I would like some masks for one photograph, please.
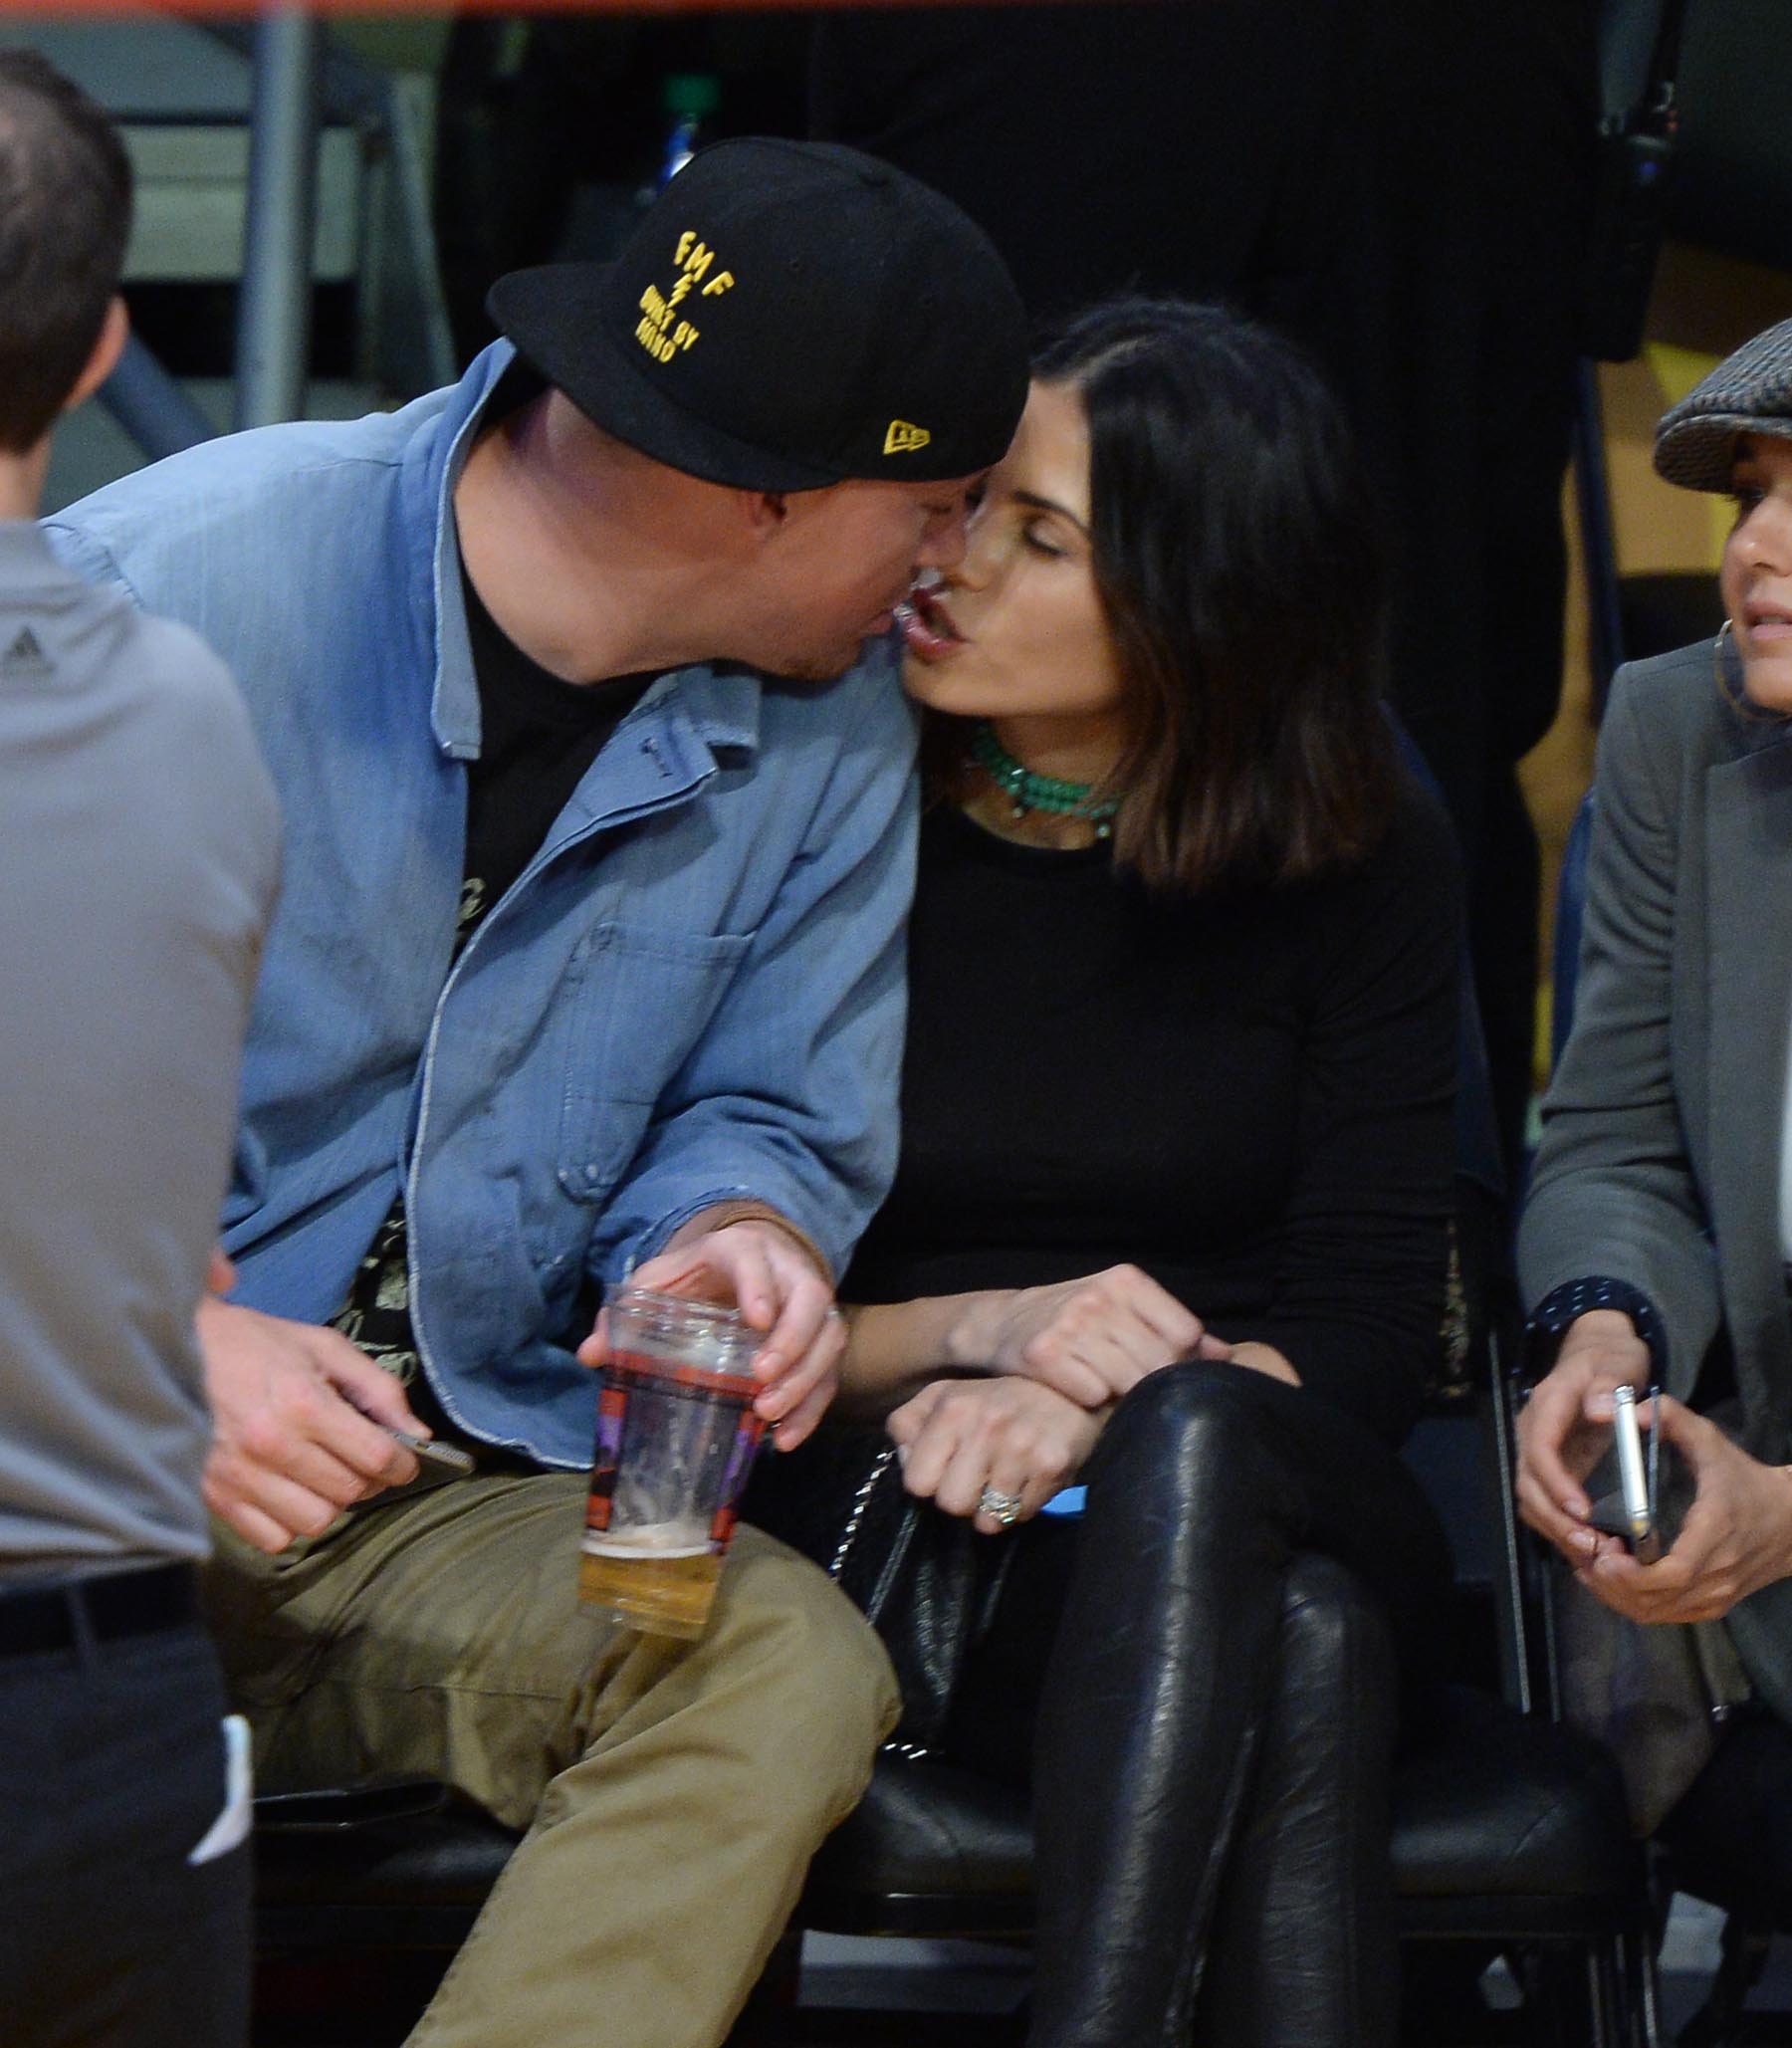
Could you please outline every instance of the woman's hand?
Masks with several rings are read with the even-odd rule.
[[[1031,1378],[1088,1411],[1101,1408],[1121,1397],[1149,1373],[1186,1358],[1225,1361],[1232,1348],[1208,1335],[1200,1319],[1140,1268],[1123,1263],[1096,1274],[1053,1285],[991,1291],[973,1296],[947,1334],[947,1361],[963,1368]]]
[[[1029,1518],[1081,1469],[1106,1423],[1106,1413],[1094,1414],[1047,1387],[1021,1378],[934,1381],[888,1417],[887,1431],[902,1453],[905,1484],[913,1495],[932,1498],[946,1513],[973,1517],[982,1532],[996,1534],[1005,1525],[977,1508],[985,1487],[1018,1497],[1017,1519]]]
[[[1715,1426],[1672,1399],[1661,1400],[1659,1426],[1666,1441],[1681,1451],[1696,1480],[1696,1496],[1674,1546],[1657,1564],[1645,1566],[1613,1542],[1579,1570],[1584,1583],[1607,1605],[1641,1623],[1696,1622],[1721,1618],[1741,1599],[1792,1572],[1792,1471],[1760,1463],[1727,1439]]]
[[[1519,1416],[1516,1488],[1523,1519],[1559,1548],[1578,1570],[1603,1551],[1620,1549],[1616,1537],[1602,1536],[1587,1523],[1591,1504],[1582,1484],[1611,1442],[1614,1388],[1625,1383],[1641,1390],[1648,1385],[1651,1357],[1627,1315],[1603,1308],[1580,1316],[1565,1334],[1554,1368],[1534,1389]]]

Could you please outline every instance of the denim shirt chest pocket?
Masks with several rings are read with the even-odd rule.
[[[602,1200],[632,1161],[663,1092],[707,1028],[755,935],[687,933],[614,919],[599,925],[582,940],[568,970],[564,1004],[567,1021],[557,1177],[567,1194],[587,1203]]]

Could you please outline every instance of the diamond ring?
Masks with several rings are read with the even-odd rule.
[[[984,1485],[978,1503],[978,1511],[989,1516],[1005,1527],[1012,1527],[1020,1518],[1021,1495],[1005,1492],[991,1485]]]

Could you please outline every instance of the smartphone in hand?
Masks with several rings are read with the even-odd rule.
[[[469,1477],[475,1470],[475,1462],[471,1455],[458,1447],[419,1437],[411,1433],[382,1425],[393,1439],[416,1458],[424,1474],[444,1478]]]

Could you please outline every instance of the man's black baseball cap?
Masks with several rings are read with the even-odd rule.
[[[1025,318],[1014,285],[990,240],[953,203],[898,169],[841,145],[753,137],[721,141],[696,155],[655,200],[613,264],[566,263],[511,273],[492,286],[488,311],[525,359],[604,431],[669,466],[720,485],[778,491],[821,488],[852,477],[929,483],[978,473],[1005,454],[1024,402],[1027,378]]]

